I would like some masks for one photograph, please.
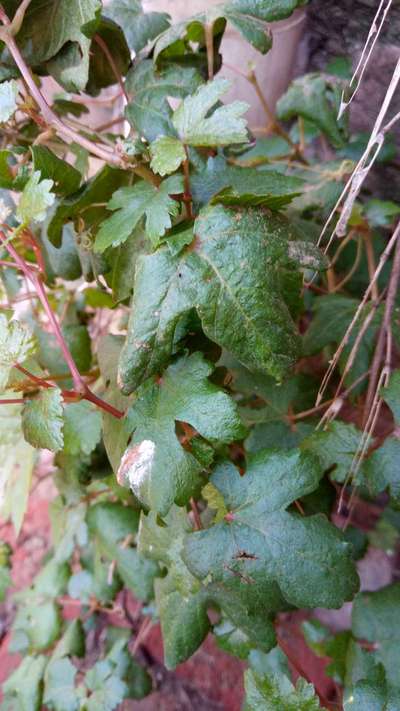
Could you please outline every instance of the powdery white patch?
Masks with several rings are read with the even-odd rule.
[[[3,223],[7,221],[7,219],[12,212],[11,207],[7,206],[3,199],[0,199],[0,223]]]
[[[141,488],[148,478],[150,473],[155,452],[156,444],[150,440],[144,440],[140,443],[127,449],[122,458],[117,474],[118,483],[123,486],[129,486],[137,497],[141,499]]]

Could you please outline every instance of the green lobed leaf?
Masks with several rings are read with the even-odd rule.
[[[169,136],[160,136],[150,145],[150,150],[152,158],[151,163],[151,168],[157,173],[163,176],[167,175],[176,171],[185,160],[186,156],[184,148],[181,142],[176,138]]]
[[[98,203],[107,203],[115,191],[122,185],[126,185],[129,179],[129,172],[107,166],[105,166],[97,173],[75,193],[63,199],[57,206],[48,226],[48,238],[54,246],[59,247],[61,243],[63,225],[69,221],[74,221],[81,232],[85,230],[94,236],[100,224],[109,215],[105,207],[99,207]]]
[[[310,325],[303,338],[303,352],[305,356],[317,353],[327,346],[339,344],[344,337],[347,329],[355,314],[360,302],[358,299],[338,294],[331,294],[317,297],[313,311],[313,318]],[[346,384],[350,385],[354,379],[368,371],[374,351],[377,333],[382,322],[383,310],[378,308],[362,340],[354,362],[350,372],[345,380]],[[367,303],[361,314],[346,343],[339,361],[339,369],[343,371],[351,350],[362,326],[370,311],[371,305]]]
[[[231,144],[248,142],[245,118],[241,118],[248,108],[247,103],[236,101],[228,105],[217,108],[212,114],[208,115],[210,111],[224,94],[229,90],[231,83],[225,79],[216,79],[199,87],[194,94],[185,98],[173,115],[173,124],[180,138],[184,144],[200,147],[205,146],[223,146]]]
[[[11,519],[17,536],[23,521],[27,505],[33,470],[36,459],[36,451],[25,441],[21,427],[21,406],[17,404],[13,405],[4,405],[0,406],[0,459],[1,463],[0,474],[0,495],[1,515],[4,520]]]
[[[127,119],[135,129],[149,141],[154,141],[160,136],[175,135],[175,130],[172,124],[172,110],[168,102],[168,97],[183,98],[189,94],[201,84],[202,78],[200,74],[195,68],[188,66],[180,66],[172,63],[157,72],[151,59],[142,61],[133,67],[128,74],[126,81],[126,89],[131,99],[125,111]]]
[[[336,101],[332,102],[329,92],[333,90],[327,79],[316,73],[311,73],[294,80],[290,85],[286,93],[277,102],[277,115],[279,119],[286,120],[299,116],[317,125],[332,143],[337,149],[343,145],[343,137],[337,122],[337,108]]]
[[[11,549],[7,543],[4,543],[0,538],[0,603],[4,602],[7,590],[11,586],[12,580],[11,582],[10,568],[11,570],[10,559]]]
[[[212,206],[202,211],[196,221],[194,229],[196,237],[193,248],[173,256],[167,247],[162,247],[150,256],[139,257],[136,268],[134,293],[126,343],[122,351],[119,366],[119,381],[125,393],[130,393],[145,379],[162,370],[175,348],[174,340],[178,323],[194,307],[201,319],[203,331],[210,339],[225,348],[252,371],[268,373],[281,380],[293,366],[298,354],[299,339],[286,302],[282,282],[283,270],[290,269],[292,273],[311,258],[315,261],[315,247],[306,243],[296,243],[297,235],[284,218],[266,211],[239,208],[234,211],[221,206]]]
[[[395,437],[388,437],[382,445],[372,453],[370,457],[364,462],[362,473],[362,480],[367,486],[371,494],[375,496],[388,488],[393,506],[400,507],[400,440]]]
[[[12,628],[12,637],[10,645],[10,650],[23,653],[33,651],[38,652],[49,649],[59,637],[62,629],[62,620],[60,608],[56,601],[57,596],[65,594],[70,573],[69,565],[64,562],[59,562],[51,558],[44,566],[36,577],[32,586],[28,589],[19,594],[19,604]]]
[[[81,453],[89,456],[101,439],[101,413],[86,401],[82,401],[77,403],[70,403],[65,406],[64,411],[64,425],[63,429],[64,443],[64,452],[75,457]]]
[[[367,677],[359,679],[351,686],[345,690],[343,707],[344,711],[364,711],[366,708],[369,711],[381,711],[383,708],[386,711],[396,711],[400,706],[400,690],[387,683],[385,672],[380,664],[370,670]]]
[[[58,451],[62,448],[64,443],[63,430],[63,400],[61,390],[55,387],[40,390],[39,394],[35,397],[25,402],[22,414],[22,426],[25,439],[34,447]]]
[[[135,270],[137,260],[140,255],[148,253],[149,249],[149,241],[145,233],[143,225],[143,221],[141,221],[126,241],[113,251],[109,256],[112,261],[112,270],[111,285],[113,293],[113,300],[115,304],[124,301],[132,296],[133,286],[132,275]]]
[[[88,331],[86,326],[78,323],[71,323],[62,328],[63,336],[79,371],[83,373],[87,372],[90,368],[92,360],[91,343]],[[70,372],[54,334],[41,330],[37,326],[35,334],[38,342],[38,361],[41,367],[48,370],[50,372],[70,376]]]
[[[61,58],[64,71],[67,66],[70,74],[64,77],[59,71],[54,72],[56,78],[61,80],[68,89],[80,91],[84,89],[87,81],[88,71],[90,40],[87,38],[95,32],[101,9],[101,2],[97,0],[87,0],[83,3],[78,0],[70,0],[66,3],[59,0],[50,0],[44,4],[39,0],[34,0],[29,5],[25,13],[23,22],[17,36],[17,41],[25,59],[29,64],[36,67],[40,64],[53,60],[48,68],[53,73],[55,60]],[[4,3],[5,9],[9,16],[13,17],[18,5],[17,0],[8,0]],[[9,59],[5,57],[5,62],[9,64]]]
[[[7,122],[14,113],[17,107],[18,84],[15,80],[8,80],[10,81],[5,81],[0,84],[0,123]]]
[[[394,583],[375,592],[364,592],[357,597],[354,603],[352,613],[352,632],[355,637],[366,641],[374,645],[373,658],[375,663],[381,663],[385,669],[388,681],[395,687],[399,688],[400,684],[398,670],[400,661],[399,644],[399,627],[394,622],[398,618],[400,602],[400,583]]]
[[[101,15],[94,38],[91,42],[89,56],[89,76],[85,91],[92,95],[98,95],[102,89],[118,84],[117,75],[122,78],[126,75],[131,63],[131,53],[126,40],[124,32],[114,21]],[[112,67],[104,48],[107,47],[108,51],[112,53],[113,63]]]
[[[141,219],[145,216],[145,228],[147,236],[155,247],[160,238],[171,225],[171,219],[177,216],[179,209],[179,203],[170,196],[183,192],[183,177],[176,175],[164,180],[158,188],[144,181],[138,182],[132,186],[127,186],[118,190],[107,205],[108,209],[116,211],[114,215],[102,223],[96,237],[94,248],[96,252],[102,252],[108,247],[117,246],[127,240]]]
[[[94,667],[87,672],[85,679],[85,683],[91,693],[86,703],[87,711],[113,711],[123,700],[126,696],[127,692],[127,684],[114,674],[114,667],[106,659],[96,663]]]
[[[142,554],[168,568],[167,576],[155,582],[156,601],[160,616],[164,649],[164,660],[167,668],[174,668],[193,654],[202,642],[210,629],[210,625],[207,614],[207,600],[199,583],[189,571],[183,562],[181,557],[185,533],[190,530],[185,510],[172,507],[165,519],[163,526],[158,525],[156,516],[152,511],[147,516],[141,515],[138,544]]]
[[[396,425],[400,425],[400,370],[396,370],[391,374],[389,385],[381,390],[381,395],[385,401],[392,411],[393,415]]]
[[[210,605],[216,605],[232,623],[241,635],[245,635],[251,644],[262,649],[269,650],[275,642],[274,631],[271,621],[270,594],[267,601],[247,588],[243,589],[243,594],[227,587],[220,591],[215,585],[202,585],[190,572],[182,559],[185,538],[190,530],[186,510],[173,507],[162,522],[152,511],[147,516],[141,515],[138,545],[142,554],[160,563],[161,567],[167,569],[167,575],[156,582],[155,588],[157,604],[159,608],[163,637],[166,665],[171,668],[184,661],[198,648],[209,630],[209,623],[207,611]],[[282,602],[280,597],[278,607]]]
[[[22,661],[18,668],[13,672],[3,684],[2,688],[5,698],[5,703],[11,702],[13,711],[40,711],[41,707],[42,691],[42,679],[48,660],[46,656],[40,655],[38,656],[26,656]]]
[[[174,502],[181,504],[186,503],[198,484],[198,476],[203,467],[193,454],[183,448],[175,435],[175,421],[182,421],[192,425],[206,440],[228,442],[242,437],[244,433],[234,402],[208,379],[214,368],[205,361],[200,353],[195,353],[190,356],[181,358],[167,369],[160,384],[150,380],[141,387],[134,404],[127,413],[129,427],[133,434],[131,442],[122,459],[118,473],[118,480],[123,485],[129,485],[139,500],[146,506],[165,515]]]
[[[153,588],[153,582],[157,569],[155,564],[139,555],[136,549],[132,547],[132,540],[136,534],[138,523],[138,512],[121,504],[108,502],[95,505],[89,510],[88,519],[89,530],[94,534],[98,542],[101,552],[110,562],[115,561],[117,571],[126,586],[133,590],[135,596],[143,600],[147,600],[152,596]]]
[[[304,4],[303,0],[260,0],[234,0],[230,0],[224,7],[228,7],[238,12],[244,13],[250,16],[256,17],[267,22],[272,22],[286,18],[299,6]]]
[[[61,159],[45,146],[33,145],[31,148],[34,170],[39,171],[42,179],[51,179],[54,191],[58,195],[65,196],[74,192],[79,188],[82,176],[78,170],[65,161]]]
[[[255,5],[252,7],[244,2],[230,2],[223,4],[223,12],[224,16],[236,30],[240,32],[244,39],[252,45],[264,55],[272,48],[272,35],[271,31],[263,19],[259,17],[261,13]],[[261,5],[260,10],[262,11]]]
[[[332,469],[331,475],[333,479],[340,482],[344,482],[349,473],[356,453],[358,449],[362,433],[352,424],[339,421],[332,421],[325,430],[314,432],[302,442],[301,447],[304,451],[310,451],[314,453],[318,456],[325,471]]]
[[[9,378],[10,372],[14,364],[23,362],[28,356],[32,354],[35,348],[35,341],[30,331],[23,324],[16,320],[8,320],[5,314],[0,313],[0,391],[5,390]]]
[[[122,395],[120,390],[117,385],[117,367],[123,341],[123,337],[112,335],[108,335],[100,338],[98,346],[98,358],[101,375],[106,389],[104,397],[113,405],[124,412],[129,408],[130,400]],[[106,452],[114,472],[117,472],[122,457],[128,442],[130,434],[126,418],[117,419],[108,413],[103,412],[103,440]]]
[[[51,656],[51,660],[61,659],[67,656],[72,656],[83,657],[85,653],[85,635],[81,620],[79,619],[75,619],[69,623],[65,631],[60,639],[57,643],[55,648]]]
[[[62,658],[50,661],[46,669],[45,676],[45,683],[43,701],[48,708],[57,711],[77,711],[80,707],[80,702],[75,690],[75,679],[77,674],[77,670],[68,658]]]
[[[271,48],[271,35],[266,22],[272,22],[289,16],[298,5],[302,4],[302,0],[269,0],[268,2],[256,0],[229,0],[231,1],[211,7],[205,11],[174,24],[157,38],[154,55],[157,62],[182,45],[188,44],[190,41],[199,42],[202,47],[205,43],[205,25],[212,25],[215,34],[219,40],[223,32],[227,20],[250,43],[259,51],[264,54]]]
[[[105,9],[105,13],[122,27],[129,45],[130,49],[136,53],[140,52],[146,45],[169,27],[169,14],[162,12],[143,12],[142,6],[140,0],[112,0]]]
[[[192,573],[202,580],[207,579],[223,587],[240,588],[244,585],[252,594],[271,596],[272,591],[282,594],[288,603],[301,607],[340,607],[346,599],[352,599],[358,588],[358,578],[351,556],[351,550],[340,532],[322,515],[302,517],[285,509],[296,499],[316,489],[323,472],[315,455],[294,449],[285,451],[264,450],[250,458],[245,476],[241,477],[232,463],[226,463],[218,467],[210,480],[222,494],[229,512],[224,522],[213,526],[209,529],[187,536],[184,559]]]
[[[265,659],[263,673],[250,668],[244,674],[246,697],[243,711],[300,711],[319,711],[320,703],[313,686],[300,677],[295,686],[291,683],[290,674],[283,654],[277,647],[267,655],[263,655]]]
[[[46,179],[42,180],[40,171],[34,171],[26,184],[22,193],[17,207],[16,214],[19,221],[23,224],[28,224],[32,221],[42,222],[46,217],[47,208],[53,204],[55,199],[54,193],[51,192],[53,185],[53,180]]]
[[[369,223],[373,227],[381,227],[391,225],[396,217],[400,212],[400,205],[392,201],[386,201],[378,199],[371,199],[366,204],[364,209],[365,211],[365,215]]]
[[[297,178],[283,175],[275,171],[261,171],[251,168],[242,168],[228,165],[221,157],[208,159],[206,166],[202,171],[194,172],[191,178],[191,188],[194,201],[196,205],[204,205],[210,201],[227,205],[253,205],[277,210],[289,203],[301,192],[303,182]]]
[[[41,244],[43,257],[45,264],[47,278],[48,282],[52,282],[56,276],[69,281],[75,280],[82,276],[82,266],[77,246],[75,233],[71,224],[64,225],[62,232],[62,239],[60,247],[54,247],[47,237],[47,227],[51,218],[51,210],[48,219],[43,223],[41,233]]]

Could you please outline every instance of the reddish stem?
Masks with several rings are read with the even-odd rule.
[[[129,97],[125,89],[125,87],[120,74],[109,49],[107,45],[99,34],[95,34],[94,39],[101,49],[110,65],[110,66],[115,77],[126,100],[129,104]]]
[[[73,391],[75,398],[79,395],[115,417],[122,418],[125,414],[113,407],[91,392],[80,374],[63,336],[60,326],[56,317],[52,310],[42,281],[39,275],[33,273],[22,257],[18,253],[15,249],[12,244],[8,243],[4,233],[0,231],[0,240],[26,277],[32,284],[36,291],[52,326],[58,343],[73,378],[75,390]]]
[[[87,386],[83,397],[106,412],[118,419],[122,419],[124,417],[125,413],[119,410],[110,404],[100,398],[93,393]]]
[[[15,363],[13,367],[25,375],[33,382],[37,384],[41,387],[48,388],[54,387],[53,385],[44,379],[34,375],[34,374],[24,368],[24,367],[17,363]]]
[[[0,405],[3,404],[20,404],[24,402],[24,398],[13,398],[11,399],[0,399]]]
[[[203,527],[198,508],[197,503],[194,499],[193,496],[190,500],[190,503],[193,515],[196,530],[201,530]]]

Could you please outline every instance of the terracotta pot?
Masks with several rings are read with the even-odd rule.
[[[262,126],[266,123],[265,111],[251,84],[245,78],[235,73],[235,68],[247,74],[249,64],[255,65],[256,76],[270,107],[274,109],[277,99],[286,89],[292,76],[293,67],[300,39],[304,28],[305,14],[304,9],[299,9],[285,20],[270,24],[273,37],[273,48],[264,56],[251,47],[229,24],[222,45],[222,52],[226,64],[220,74],[235,81],[234,89],[226,97],[227,101],[237,98],[247,101],[251,107],[247,115],[251,127]],[[219,3],[221,0],[144,0],[143,4],[145,11],[159,11],[168,12],[175,22]]]

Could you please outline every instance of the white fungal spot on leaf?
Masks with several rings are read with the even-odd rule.
[[[151,470],[155,452],[155,443],[150,440],[143,440],[141,443],[127,449],[122,458],[117,474],[118,483],[123,486],[129,486],[136,496],[140,498],[142,486],[146,483],[149,477]]]

